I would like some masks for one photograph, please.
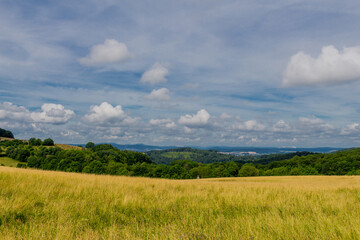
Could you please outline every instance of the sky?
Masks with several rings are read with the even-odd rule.
[[[0,128],[11,130],[18,139],[27,139],[34,137],[44,139],[49,137],[59,143],[78,144],[87,142],[129,144],[141,143],[153,145],[198,146],[351,147],[360,146],[360,5],[358,0],[339,1],[335,0],[282,0],[267,1],[263,0],[233,1],[225,0],[133,1],[97,0],[77,1],[19,1],[1,0],[0,6]]]

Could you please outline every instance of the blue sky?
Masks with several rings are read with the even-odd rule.
[[[213,0],[183,1],[0,1],[0,127],[12,130],[18,138],[27,139],[31,137],[52,138],[59,143],[113,142],[122,144],[141,143],[158,145],[199,146],[223,145],[234,146],[287,146],[310,147],[324,146],[351,147],[360,145],[360,99],[358,95],[360,88],[360,33],[358,25],[360,21],[360,5],[358,1],[295,1],[217,1]]]

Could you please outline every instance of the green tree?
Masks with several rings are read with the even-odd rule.
[[[87,148],[91,149],[95,147],[95,144],[92,142],[88,142],[85,146],[85,148]]]
[[[256,168],[251,164],[244,164],[239,171],[238,176],[240,177],[257,176],[259,175],[259,170]]]
[[[93,161],[87,166],[83,169],[83,172],[90,173],[101,174],[105,173],[105,168],[103,164],[103,163],[98,160],[95,160]]]
[[[11,131],[0,128],[0,137],[13,138],[14,138],[14,136],[12,132]]]
[[[44,146],[54,146],[54,141],[50,138],[48,138],[44,140],[42,144]]]

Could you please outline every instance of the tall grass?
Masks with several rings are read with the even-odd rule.
[[[360,239],[360,177],[347,176],[277,177],[237,178],[188,180],[173,180],[91,175],[0,167],[0,239],[7,239]]]

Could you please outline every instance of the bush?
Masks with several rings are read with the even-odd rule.
[[[42,140],[41,139],[31,138],[29,140],[29,145],[32,146],[41,146],[42,144]]]
[[[24,163],[18,163],[17,166],[17,168],[27,168],[27,165]]]
[[[48,138],[44,140],[42,144],[44,146],[54,146],[54,141],[52,139]]]

